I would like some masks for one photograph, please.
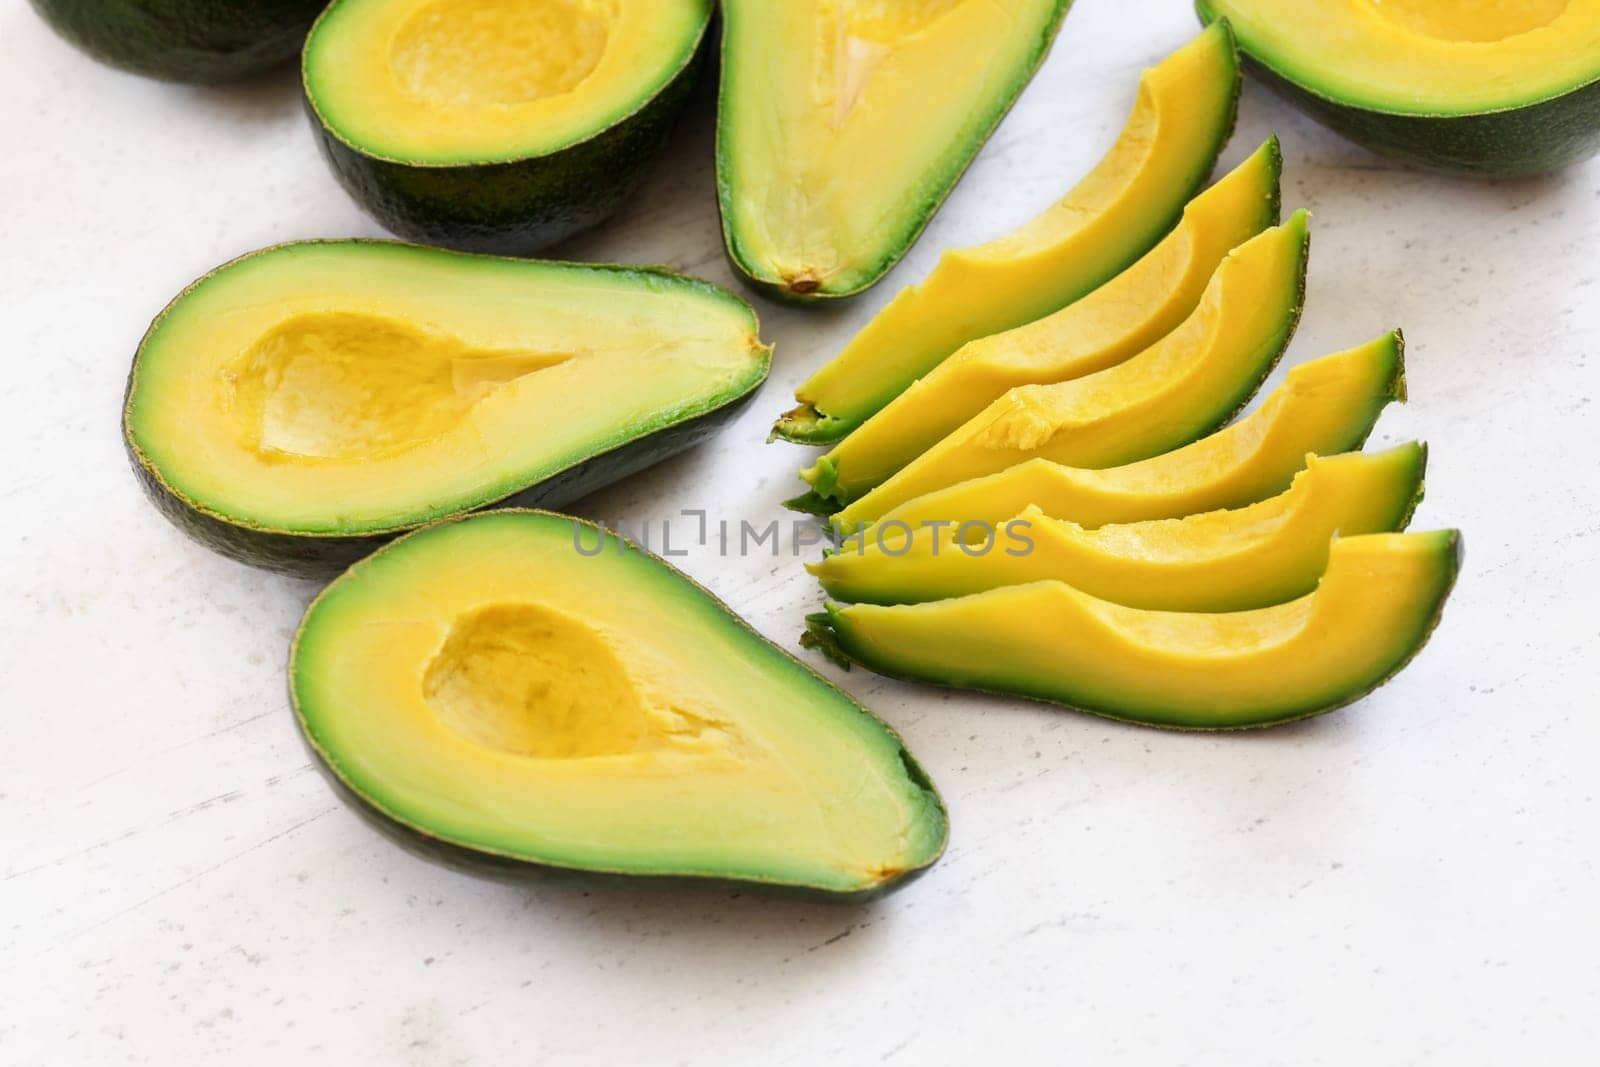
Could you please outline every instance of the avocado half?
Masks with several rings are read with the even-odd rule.
[[[697,78],[713,6],[711,0],[643,0],[613,5],[486,0],[471,4],[426,0],[334,0],[309,34],[303,58],[304,98],[323,153],[345,190],[386,229],[409,240],[475,252],[527,255],[602,222],[625,203],[664,144]]]
[[[31,0],[36,11],[64,38],[102,62],[136,73],[171,81],[205,83],[220,82],[248,76],[287,61],[298,52],[309,28],[328,0]]]
[[[1407,2],[1378,4],[1369,0],[1308,0],[1288,6],[1277,0],[1196,0],[1201,21],[1228,19],[1253,72],[1270,86],[1334,130],[1379,153],[1435,169],[1488,176],[1518,176],[1550,171],[1600,152],[1600,0],[1544,0],[1534,3]]]
[[[1317,590],[1293,601],[1254,610],[1215,614],[1143,610],[1101,600],[1058,580],[1043,580],[930,603],[893,606],[829,604],[826,611],[810,617],[804,643],[847,665],[856,661],[884,675],[950,686],[1022,696],[1143,725],[1202,730],[1269,726],[1322,714],[1356,701],[1395,675],[1422,649],[1440,619],[1460,566],[1461,540],[1456,530],[1417,533],[1376,533],[1335,539]]]
[[[228,556],[291,573],[321,575],[351,562],[401,532],[475,509],[518,503],[563,504],[691,446],[727,422],[765,378],[771,359],[751,307],[725,289],[660,270],[485,257],[392,242],[334,241],[277,245],[230,262],[192,284],[159,315],[138,349],[130,374],[122,426],[138,477],[162,512],[188,532]]]
[[[769,642],[682,573],[605,529],[556,513],[505,510],[430,526],[357,563],[313,601],[294,641],[289,670],[293,705],[308,741],[333,775],[409,845],[451,861],[513,869],[553,868],[613,875],[722,880],[836,896],[865,897],[902,885],[941,856],[948,820],[936,789],[891,729],[856,702]]]
[[[806,304],[856,294],[876,283],[904,255],[1041,64],[1070,5],[1070,0],[939,0],[915,3],[826,3],[813,0],[724,0],[717,144],[718,191],[727,253],[737,271],[773,299]]]

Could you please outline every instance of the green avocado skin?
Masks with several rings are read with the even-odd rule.
[[[423,165],[377,157],[342,139],[322,119],[307,88],[305,102],[323,156],[346,192],[385,229],[410,241],[472,252],[527,256],[606,221],[632,197],[648,167],[664,146],[704,67],[704,37],[687,63],[657,94],[631,115],[586,139],[547,155],[496,163],[460,165]]]
[[[106,64],[147,76],[177,82],[214,83],[245,77],[287,61],[297,54],[306,34],[328,0],[31,0],[34,10],[65,39]]]
[[[167,487],[140,454],[125,429],[124,443],[138,481],[150,500],[166,518],[200,543],[234,560],[298,577],[327,579],[402,534],[425,525],[426,521],[378,535],[350,536],[305,535],[255,528],[199,508]],[[525,489],[476,510],[510,507],[561,507],[603,487],[682,452],[712,436],[737,417],[753,397],[760,383],[756,382],[747,393],[719,407],[586,460]],[[131,392],[133,381],[131,373],[127,389]]]
[[[1261,58],[1250,53],[1246,40],[1238,41],[1247,69],[1264,85],[1329,128],[1374,152],[1428,169],[1491,178],[1523,177],[1553,171],[1600,153],[1600,79],[1546,100],[1520,107],[1462,115],[1413,115],[1382,111],[1345,104],[1281,74]],[[1217,17],[1206,0],[1199,0],[1196,6],[1201,22],[1209,23]]]

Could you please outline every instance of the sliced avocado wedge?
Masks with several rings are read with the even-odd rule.
[[[771,358],[749,305],[719,287],[660,271],[493,258],[388,242],[340,241],[287,244],[248,255],[211,272],[184,291],[155,321],[135,356],[125,401],[124,434],[136,471],[161,510],[191,534],[234,558],[296,573],[318,574],[343,566],[394,535],[435,519],[501,503],[563,503],[683,450],[723,425],[765,377]]]
[[[1237,56],[1225,26],[1213,27],[1144,75],[1132,113],[1115,145],[1099,164],[1060,201],[1013,233],[984,245],[945,252],[925,281],[903,290],[834,358],[797,389],[797,407],[777,421],[773,436],[816,445],[838,441],[969,341],[1027,324],[1082,298],[1144,255],[1176,223],[1186,202],[1205,181],[1233,128],[1239,80]]]
[[[293,702],[305,736],[333,774],[376,813],[448,855],[611,874],[729,880],[830,894],[871,895],[900,885],[940,857],[947,835],[946,813],[932,784],[887,725],[757,633],[685,575],[610,533],[566,516],[530,511],[501,511],[426,528],[357,563],[313,602],[295,639],[289,669]]]
[[[937,522],[985,522],[997,525],[1027,508],[1036,506],[1042,514],[1092,528],[1114,523],[1134,523],[1248,506],[1285,490],[1311,454],[1333,455],[1361,448],[1386,405],[1405,399],[1403,337],[1397,330],[1358,347],[1296,365],[1256,411],[1213,434],[1171,452],[1120,467],[1090,471],[1035,458],[997,473],[931,492],[890,510],[880,521],[903,523],[913,528]]]
[[[830,607],[810,620],[806,643],[844,662],[855,661],[888,676],[1027,697],[1139,724],[1186,729],[1225,729],[1272,725],[1320,714],[1352,703],[1390,678],[1418,653],[1437,624],[1459,568],[1460,536],[1451,530],[1422,533],[1383,533],[1336,539],[1331,548],[1327,570],[1314,593],[1277,606],[1224,614],[1158,612],[1112,604],[1057,581],[1042,581],[918,605]]]
[[[1431,168],[1492,176],[1517,176],[1545,172],[1589,157],[1600,151],[1600,0],[1521,0],[1494,4],[1477,0],[1307,0],[1288,6],[1277,0],[1197,0],[1201,20],[1230,20],[1254,73],[1287,98],[1336,131],[1380,153]]]
[[[728,254],[735,268],[769,296],[789,301],[815,301],[852,295],[874,284],[903,256],[1045,58],[1071,0],[919,0],[909,3],[878,0],[724,0],[717,161],[719,199]]]
[[[31,0],[35,10],[65,39],[101,61],[138,74],[176,82],[213,83],[243,78],[278,65],[295,56],[313,22],[328,0]]]
[[[1213,276],[1198,307],[1182,325],[1146,351],[1105,371],[1057,384],[1014,388],[876,488],[849,481],[850,473],[820,463],[802,475],[819,495],[853,501],[835,517],[846,525],[872,520],[917,496],[1036,458],[1081,467],[1110,467],[1154,456],[1192,442],[1228,422],[1251,398],[1287,346],[1297,324],[1302,303],[1309,239],[1306,213],[1298,212],[1281,226],[1267,230],[1230,253]]]
[[[1426,451],[1414,443],[1375,454],[1351,453],[1328,458],[1311,457],[1284,494],[1238,509],[1089,529],[1050,517],[1035,505],[997,526],[979,521],[918,527],[883,521],[809,569],[834,599],[879,604],[919,603],[1047,579],[1060,580],[1089,595],[1127,606],[1161,611],[1234,612],[1282,603],[1312,591],[1326,568],[1332,537],[1403,530],[1422,495]]]
[[[969,342],[859,426],[820,460],[838,470],[841,484],[878,485],[1015,386],[1062,382],[1114,366],[1161,340],[1195,310],[1211,277],[1228,252],[1278,221],[1281,154],[1275,137],[1242,164],[1188,204],[1178,227],[1125,272],[1062,310],[1024,326]]]
[[[633,0],[627,4],[496,0],[334,0],[307,38],[303,63],[304,97],[323,153],[346,191],[386,229],[410,240],[471,251],[527,255],[605,220],[625,202],[666,140],[699,72],[702,47],[712,15],[712,0]]]

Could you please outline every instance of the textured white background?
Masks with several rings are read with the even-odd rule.
[[[866,908],[779,902],[720,891],[520,887],[479,880],[414,859],[361,824],[313,771],[285,703],[286,643],[315,587],[232,564],[187,541],[142,500],[122,456],[117,415],[128,363],[145,324],[188,281],[226,258],[274,241],[378,232],[336,188],[314,151],[290,72],[229,91],[168,87],[104,69],[57,41],[18,0],[0,10],[0,546],[0,1064],[656,1062],[1024,1062],[1246,1064],[1593,1064],[1600,1053],[1600,933],[1595,859],[1600,848],[1600,466],[1595,459],[1600,371],[1600,164],[1537,180],[1488,184],[1406,172],[1338,140],[1250,85],[1228,163],[1276,129],[1286,143],[1286,204],[1316,213],[1309,306],[1289,363],[1405,327],[1413,402],[1386,414],[1374,444],[1426,437],[1434,459],[1419,526],[1460,525],[1469,547],[1463,580],[1431,647],[1398,681],[1356,707],[1301,726],[1222,738],[1148,732],[1016,702],[954,695],[828,671],[903,732],[947,796],[954,827],[948,858],[906,892]],[[1196,29],[1181,0],[1081,0],[1048,64],[902,268],[851,307],[809,314],[759,306],[777,367],[750,412],[716,441],[584,503],[585,514],[636,519],[701,505],[752,522],[777,516],[802,451],[760,442],[793,386],[943,248],[999,235],[1059,195],[1111,143],[1139,73]],[[705,94],[628,216],[560,251],[569,257],[668,263],[725,283],[711,181],[710,93]],[[795,559],[720,560],[700,552],[685,568],[787,646],[819,597]]]

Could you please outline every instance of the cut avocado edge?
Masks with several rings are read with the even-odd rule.
[[[527,256],[607,221],[626,205],[666,143],[702,72],[712,18],[710,5],[682,55],[657,83],[641,91],[631,111],[600,117],[594,128],[564,143],[533,150],[462,154],[459,158],[419,159],[359,144],[346,135],[318,103],[311,66],[318,30],[338,5],[336,1],[313,24],[301,64],[302,99],[320,150],[342,188],[381,226],[405,240],[483,254]]]
[[[145,348],[176,308],[217,275],[256,258],[305,246],[378,246],[414,250],[447,257],[467,254],[379,238],[297,240],[254,250],[219,265],[189,284],[162,309],[140,340],[125,386],[121,419],[124,447],[143,491],[161,513],[191,537],[226,556],[245,563],[300,577],[327,578],[400,535],[440,520],[501,507],[544,505],[559,507],[698,444],[734,420],[752,400],[770,371],[772,346],[759,342],[759,322],[750,303],[720,286],[664,268],[547,260],[540,263],[553,267],[603,271],[690,289],[727,304],[746,318],[759,355],[747,378],[722,394],[672,412],[669,417],[600,452],[574,458],[537,476],[535,482],[492,488],[473,499],[450,503],[393,522],[322,530],[292,529],[229,513],[198,499],[165,475],[140,446],[134,422],[134,402]],[[500,260],[523,268],[530,264],[526,259],[477,255],[478,260]]]
[[[585,519],[543,509],[506,508],[495,515],[541,517],[593,530],[602,541],[609,537],[704,600],[743,637],[762,646],[812,683],[856,709],[895,749],[895,757],[921,798],[919,809],[927,830],[928,844],[903,865],[877,870],[869,883],[844,889],[801,880],[729,874],[713,869],[602,866],[587,862],[566,862],[559,856],[530,857],[436,832],[397,811],[394,806],[362,790],[352,774],[324,744],[300,695],[303,647],[318,617],[318,608],[338,592],[343,579],[327,586],[310,602],[291,640],[287,666],[290,702],[301,736],[316,757],[315,763],[368,822],[412,852],[454,868],[519,879],[569,876],[578,880],[661,886],[678,884],[757,889],[776,894],[845,902],[867,902],[901,888],[922,875],[942,857],[949,839],[949,814],[937,787],[892,726],[788,651],[767,639],[711,591],[621,533]],[[408,532],[350,566],[345,576],[356,577],[372,563],[413,540],[477,517],[463,514]]]
[[[1268,88],[1346,138],[1381,154],[1429,169],[1495,178],[1524,177],[1552,171],[1590,157],[1600,150],[1600,76],[1569,88],[1494,107],[1461,111],[1410,111],[1364,102],[1342,100],[1314,86],[1306,75],[1293,73],[1273,61],[1233,30],[1246,67]],[[1202,24],[1225,22],[1214,0],[1196,0],[1195,9]]]
[[[781,277],[759,265],[734,231],[735,208],[730,156],[724,149],[724,140],[730,136],[730,111],[722,97],[728,90],[730,74],[739,64],[726,31],[720,44],[720,76],[718,114],[716,126],[716,178],[725,256],[737,276],[758,293],[774,302],[798,308],[815,308],[856,296],[878,283],[911,250],[1039,70],[1058,37],[1073,0],[1056,0],[1053,15],[986,124],[968,136],[965,149],[955,152],[942,172],[932,174],[924,184],[928,191],[911,227],[891,241],[877,259],[857,267],[836,280],[825,281],[810,277]]]
[[[1357,703],[1378,690],[1404,670],[1426,647],[1443,618],[1444,610],[1459,578],[1464,558],[1464,541],[1458,529],[1434,531],[1441,544],[1440,573],[1431,604],[1417,633],[1411,637],[1405,654],[1397,659],[1381,676],[1339,699],[1259,721],[1221,724],[1192,723],[1144,718],[1109,708],[1093,708],[1067,703],[1046,693],[949,683],[896,671],[893,667],[851,648],[847,636],[849,622],[841,615],[847,606],[827,601],[824,611],[806,616],[807,628],[800,641],[802,647],[816,651],[848,670],[856,663],[881,676],[908,683],[1014,699],[1021,698],[1057,708],[1142,727],[1180,732],[1225,733],[1261,730],[1314,718]]]

